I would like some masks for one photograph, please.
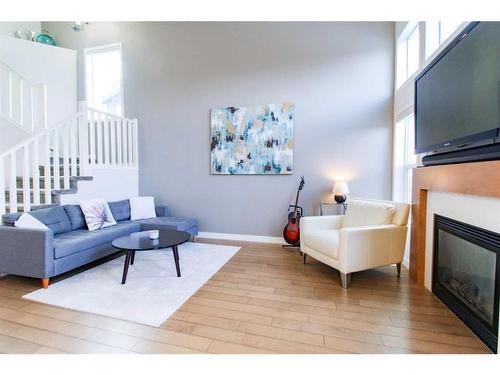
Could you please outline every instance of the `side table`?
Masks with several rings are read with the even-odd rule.
[[[320,216],[323,216],[324,212],[324,206],[329,206],[338,207],[341,209],[342,215],[345,215],[346,210],[347,206],[347,203],[339,203],[332,201],[334,202],[327,202],[321,201],[320,204]]]

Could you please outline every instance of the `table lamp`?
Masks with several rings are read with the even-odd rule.
[[[332,193],[334,196],[334,200],[338,203],[344,203],[346,200],[346,194],[349,194],[349,191],[347,182],[343,181],[336,181],[333,188]]]

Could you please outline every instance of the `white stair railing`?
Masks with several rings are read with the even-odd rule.
[[[47,128],[47,98],[46,85],[42,83],[37,84],[32,82],[27,78],[13,69],[5,63],[0,60],[0,118],[26,132],[32,134]]]
[[[89,151],[91,165],[102,165],[129,167],[138,168],[138,123],[137,119],[128,119],[109,113],[97,110],[92,108],[88,108],[87,113],[89,125],[89,139],[91,140]]]
[[[32,205],[48,204],[52,203],[52,190],[70,189],[70,177],[88,175],[90,166],[102,167],[131,168],[138,168],[138,119],[128,119],[86,107],[85,102],[79,102],[79,110],[76,114],[21,143],[0,155],[0,215],[6,212],[29,211]]]

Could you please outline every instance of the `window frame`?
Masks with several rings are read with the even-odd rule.
[[[439,48],[442,45],[453,36],[458,29],[460,29],[463,22],[455,22],[452,24],[456,24],[454,29],[446,35],[444,35],[443,24],[444,26],[444,21],[435,21],[433,22],[437,22],[437,29],[438,33],[437,37],[438,43],[436,47],[432,51],[428,51],[427,46],[428,48],[428,38],[429,26],[428,28],[429,23],[433,21],[425,21],[424,24],[426,37],[425,35],[425,50],[424,52],[425,60],[428,60]]]
[[[104,45],[97,46],[84,48],[84,70],[85,92],[85,99],[88,106],[90,102],[89,99],[89,91],[87,75],[88,70],[87,67],[87,56],[92,54],[101,53],[105,52],[118,50],[120,54],[121,67],[120,84],[120,88],[121,96],[120,94],[121,115],[115,114],[116,116],[125,117],[124,97],[124,93],[123,66],[123,47],[122,42],[117,42]]]
[[[398,165],[399,155],[393,155],[393,198],[399,200],[404,200],[411,204],[412,197],[411,194],[411,176],[412,170],[418,166],[418,156],[414,154],[414,148],[411,143],[410,131],[414,133],[414,123],[415,119],[414,114],[414,108],[410,107],[395,116],[393,134],[396,135],[400,129],[397,128],[402,121],[404,121],[404,129],[403,146],[402,144],[403,154],[401,159],[402,163]],[[396,153],[398,149],[397,144],[399,140],[396,136],[394,136],[393,143],[393,149]],[[401,199],[401,197],[394,197],[396,191],[404,192],[406,199]],[[403,174],[402,176],[398,172],[399,167]],[[408,123],[411,117],[413,117],[412,123]],[[395,188],[400,183],[400,189]],[[415,135],[413,133],[413,140]]]
[[[396,50],[396,77],[395,81],[396,90],[405,84],[420,68],[421,63],[420,59],[421,53],[421,29],[420,22],[410,22],[406,27],[399,37],[397,41]],[[415,34],[417,38],[417,44],[418,48],[415,54],[418,56],[417,67],[413,72],[409,73],[409,40]],[[400,52],[399,50],[400,46],[404,49],[404,74],[401,75],[404,77],[400,83],[398,79],[399,77],[400,67],[401,61],[399,60]]]

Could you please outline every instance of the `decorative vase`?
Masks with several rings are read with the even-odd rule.
[[[334,200],[338,203],[340,204],[345,202],[347,197],[345,196],[347,195],[334,195]]]
[[[53,38],[50,36],[44,31],[42,33],[37,35],[35,38],[35,42],[48,45],[55,46],[56,46],[56,44]]]

